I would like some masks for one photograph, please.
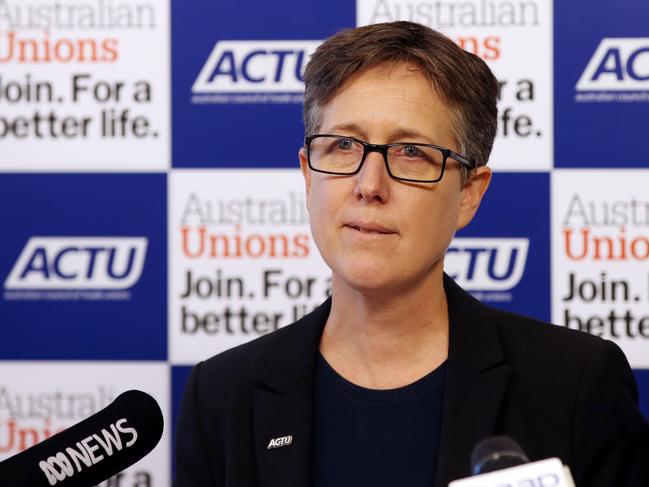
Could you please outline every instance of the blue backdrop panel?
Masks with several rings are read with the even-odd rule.
[[[640,408],[645,417],[645,418],[649,418],[649,370],[635,370],[634,373],[637,381],[640,394]]]
[[[557,167],[646,167],[649,163],[649,151],[646,144],[646,139],[649,132],[649,100],[622,102],[575,102],[576,85],[603,38],[639,38],[634,42],[640,50],[634,59],[637,67],[635,75],[642,78],[643,92],[649,93],[649,3],[645,0],[594,0],[587,3],[577,0],[557,2],[554,11],[555,158]],[[620,44],[613,41],[605,55],[597,57],[596,64],[611,73],[597,76],[597,80],[602,81],[612,76],[619,79],[616,86],[621,87],[631,79],[628,63],[631,56],[618,56]],[[617,90],[609,90],[599,93],[608,94]]]
[[[316,42],[356,23],[356,2],[343,0],[319,1],[275,0],[169,0],[171,15],[171,146],[171,168],[144,175],[123,160],[124,174],[68,173],[69,166],[48,165],[48,173],[0,173],[0,216],[4,224],[0,248],[0,360],[97,360],[156,360],[168,367],[171,407],[167,432],[175,431],[177,415],[190,367],[175,365],[168,353],[168,210],[175,195],[167,193],[167,175],[195,168],[210,168],[216,176],[225,168],[267,168],[298,167],[297,152],[303,141],[300,80],[291,64],[306,52],[308,41]],[[500,239],[527,239],[529,247],[521,279],[497,299],[498,292],[474,290],[489,305],[547,321],[551,320],[551,227],[551,176],[559,168],[611,168],[622,172],[629,167],[649,168],[649,2],[645,0],[554,1],[553,47],[554,166],[540,172],[498,172],[474,221],[456,237],[482,240],[487,247]],[[12,288],[9,277],[30,240],[56,237],[113,239],[126,238],[147,239],[142,273],[121,299],[108,299],[106,289],[81,289],[91,294],[96,290],[103,298],[48,299],[47,292],[57,288],[36,290],[37,299],[27,299],[28,290]],[[641,411],[649,419],[649,370],[633,370],[639,386]],[[191,90],[207,63],[208,82],[224,78],[232,91]],[[9,108],[6,89],[14,66],[7,63],[0,67],[0,110]],[[396,17],[417,16],[417,2],[403,2],[401,9],[387,1]],[[272,79],[274,73],[282,73],[271,88],[260,88],[259,69]],[[587,91],[577,86],[589,64],[600,71],[591,71]],[[620,99],[632,81],[639,98],[628,101]],[[87,63],[83,68],[98,78],[105,65]],[[271,42],[286,43],[288,53],[282,54],[268,47]],[[637,272],[646,275],[648,260],[638,261]],[[47,67],[56,77],[63,74],[55,62]],[[0,25],[0,42],[8,40],[6,26]],[[69,28],[70,37],[81,38],[87,33]],[[250,70],[243,64],[254,57],[256,65]],[[78,108],[64,100],[60,110]],[[604,39],[608,42],[606,51],[596,51]],[[253,95],[244,102],[232,94]],[[247,196],[250,188],[240,187],[241,198]],[[42,4],[54,4],[53,0],[37,0]],[[171,457],[163,468],[173,468]],[[69,35],[52,31],[46,36]],[[222,199],[215,189],[214,202]],[[269,172],[268,186],[275,187]],[[524,49],[535,50],[532,41]],[[41,393],[36,386],[28,394]],[[162,169],[164,161],[153,161]]]
[[[0,304],[4,339],[0,341],[0,359],[102,359],[167,360],[166,287],[166,176],[162,174],[33,174],[4,174],[0,180],[0,201],[5,231],[0,246],[0,276],[6,279],[30,237],[145,237],[148,242],[142,273],[138,281],[128,290],[131,298],[118,300],[97,300],[73,299],[7,300],[3,294]]]
[[[174,167],[244,167],[297,166],[297,149],[303,142],[302,103],[196,104],[191,103],[191,88],[217,41],[226,40],[321,40],[341,28],[355,26],[355,10],[352,3],[342,0],[325,2],[307,1],[297,4],[292,0],[239,2],[232,0],[206,0],[189,2],[174,0],[172,4],[172,108],[173,112],[172,135],[172,162]],[[245,79],[237,65],[237,82],[254,88],[254,82]],[[226,72],[230,66],[226,60],[219,70]],[[261,42],[252,49],[263,50],[265,43]]]
[[[460,237],[529,238],[529,247],[524,273],[520,281],[511,291],[511,301],[488,302],[489,305],[546,321],[550,321],[550,240],[549,173],[495,173],[488,191],[475,218],[468,227],[456,235]]]

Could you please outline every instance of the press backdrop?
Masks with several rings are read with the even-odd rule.
[[[612,339],[623,348],[639,382],[643,413],[649,417],[649,14],[649,2],[639,0],[562,0],[461,0],[275,0],[0,0],[0,282],[0,461],[99,410],[125,389],[138,388],[155,395],[165,413],[167,430],[155,452],[107,485],[170,486],[172,430],[189,367],[197,361],[286,325],[321,302],[329,292],[329,272],[322,263],[309,232],[297,152],[303,140],[301,113],[303,67],[319,41],[342,28],[402,18],[435,27],[490,64],[501,82],[498,133],[491,164],[495,172],[493,184],[474,223],[453,241],[446,268],[465,288],[490,305]]]

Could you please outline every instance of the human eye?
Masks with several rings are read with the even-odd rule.
[[[336,140],[335,145],[335,149],[341,151],[348,151],[353,149],[354,147],[354,142],[351,138],[341,137]]]
[[[417,158],[424,157],[425,155],[423,151],[418,147],[414,145],[405,145],[402,147],[403,155],[410,158]]]
[[[343,137],[327,136],[329,137],[324,137],[320,140],[319,144],[321,152],[328,154],[339,154],[354,151],[356,145],[353,140],[347,137]]]
[[[433,163],[430,152],[427,147],[414,144],[400,144],[395,147],[392,156],[404,161],[411,163]]]

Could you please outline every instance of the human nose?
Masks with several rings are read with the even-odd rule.
[[[390,177],[388,173],[384,155],[376,151],[368,152],[359,172],[356,177],[356,184],[354,190],[354,194],[357,200],[364,200],[368,202],[375,201],[385,203],[389,197],[389,191]]]

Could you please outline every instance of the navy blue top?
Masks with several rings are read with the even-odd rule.
[[[320,353],[315,371],[314,394],[311,485],[315,487],[405,486],[412,487],[431,487],[435,485],[440,432],[445,363],[432,372],[413,383],[396,389],[378,390],[363,388],[348,381],[337,373],[326,361]]]

